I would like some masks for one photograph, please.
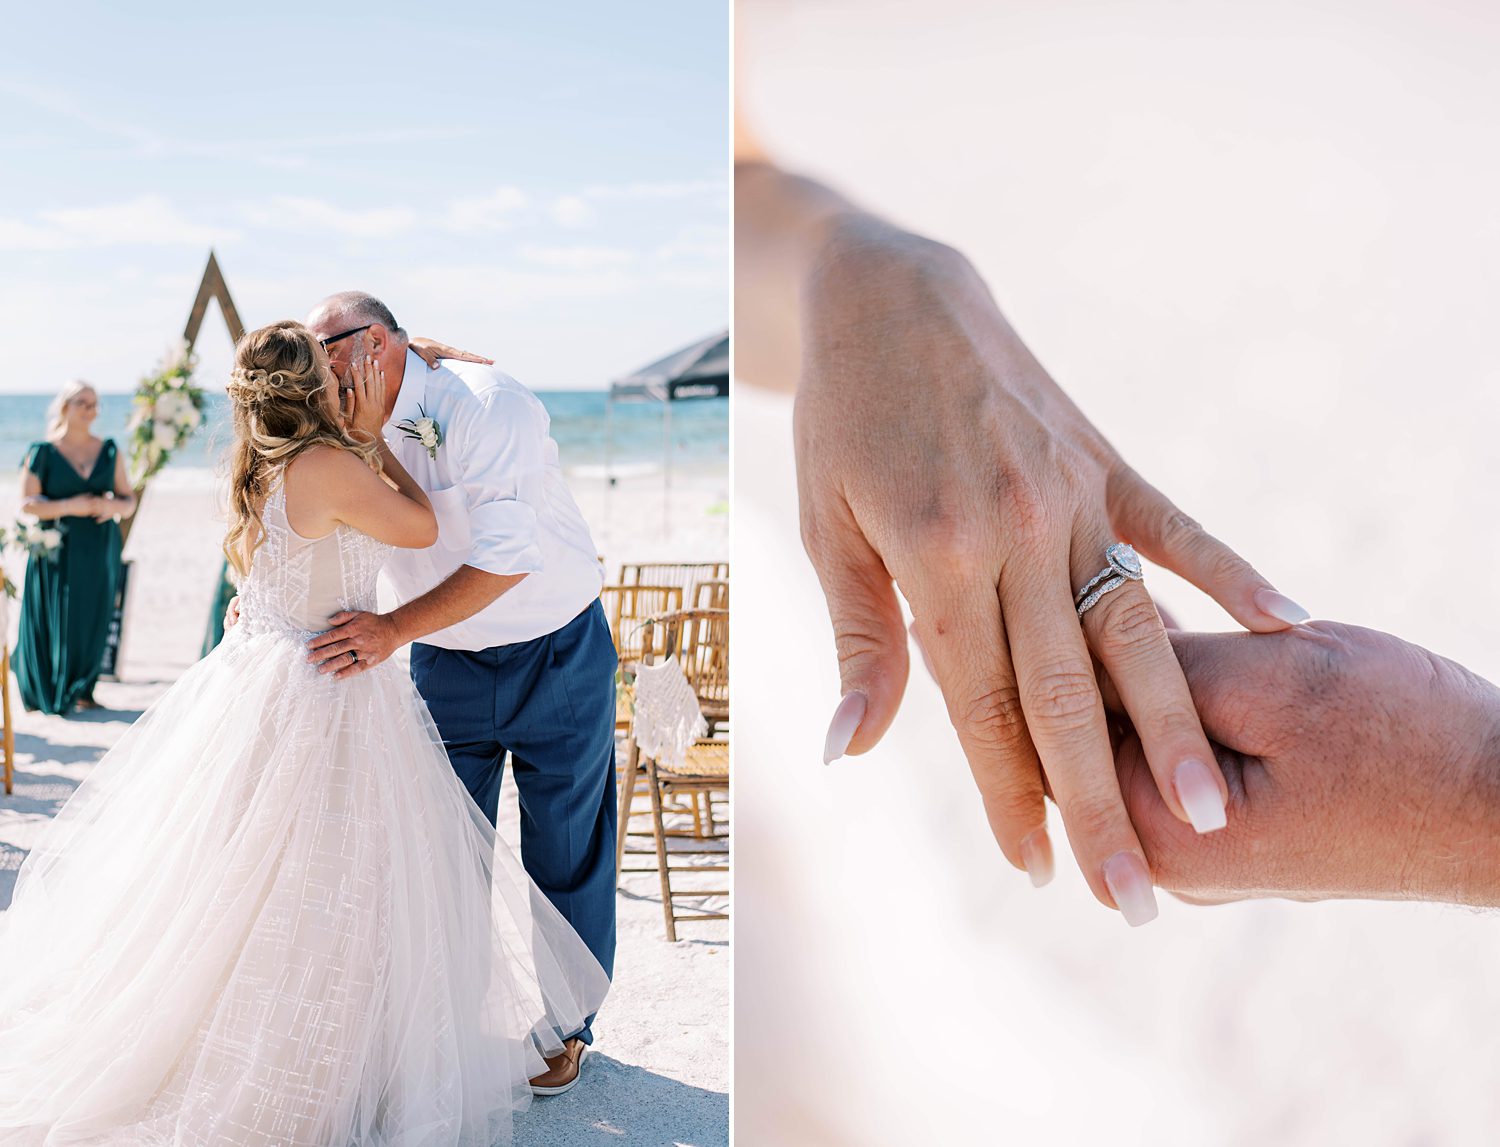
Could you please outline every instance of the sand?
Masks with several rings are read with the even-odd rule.
[[[681,924],[678,943],[665,942],[657,877],[626,874],[619,899],[619,941],[615,982],[596,1026],[596,1045],[579,1086],[564,1096],[539,1101],[517,1123],[517,1147],[549,1147],[595,1143],[713,1147],[727,1143],[729,1056],[729,927],[723,922]],[[16,794],[0,800],[0,908],[9,903],[18,867],[33,837],[128,726],[197,656],[219,572],[219,536],[211,474],[167,469],[148,491],[125,554],[132,565],[132,590],[123,643],[122,680],[98,686],[104,711],[66,719],[23,713],[15,694],[17,766]],[[728,556],[727,486],[722,470],[678,472],[670,492],[670,533],[662,532],[662,488],[659,475],[635,474],[610,491],[607,520],[603,481],[588,476],[571,481],[613,577],[620,562],[658,559],[719,560]],[[505,786],[500,832],[513,843],[519,836],[513,786]],[[0,521],[14,521],[19,496],[13,483],[0,490]],[[19,583],[22,570],[12,559],[10,576]]]

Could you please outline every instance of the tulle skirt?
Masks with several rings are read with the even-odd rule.
[[[181,678],[116,744],[44,833],[21,870],[12,907],[0,915],[0,1143],[11,1145],[308,1145],[312,1147],[482,1147],[510,1141],[511,1115],[530,1101],[527,1082],[600,1005],[609,986],[602,969],[496,835],[453,774],[424,703],[401,668],[389,662],[340,682],[306,665],[301,633],[250,632],[244,625]]]

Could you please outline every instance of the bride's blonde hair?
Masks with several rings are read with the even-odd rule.
[[[262,509],[276,475],[302,451],[319,444],[353,452],[379,473],[381,467],[374,438],[365,443],[348,432],[327,398],[326,388],[332,372],[312,333],[299,322],[284,320],[247,333],[238,344],[227,393],[232,403],[235,438],[229,457],[229,526],[223,549],[230,563],[241,576],[248,572],[252,555],[265,538]]]

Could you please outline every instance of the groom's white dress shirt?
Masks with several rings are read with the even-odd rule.
[[[396,456],[428,494],[439,522],[439,542],[424,550],[397,549],[384,567],[384,578],[401,604],[427,593],[464,564],[499,575],[530,575],[472,617],[418,640],[447,649],[476,650],[535,639],[562,628],[599,596],[604,576],[590,532],[564,480],[548,414],[539,400],[518,382],[491,366],[446,360],[434,371],[409,349],[400,393],[383,433]],[[425,416],[436,420],[444,437],[434,459],[420,443],[403,434],[398,424]]]

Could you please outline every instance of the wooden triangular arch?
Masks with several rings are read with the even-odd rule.
[[[216,299],[229,331],[232,342],[237,344],[245,332],[217,261],[215,254],[211,249],[208,260],[183,336],[190,349],[194,346],[204,320],[210,298]]]

